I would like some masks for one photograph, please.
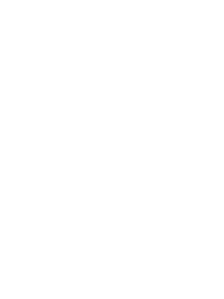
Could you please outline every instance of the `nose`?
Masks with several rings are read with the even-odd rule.
[[[94,165],[98,167],[109,167],[110,165],[110,148],[108,144],[106,142],[102,141],[96,141],[92,146],[91,155],[90,153],[89,160],[89,164]]]

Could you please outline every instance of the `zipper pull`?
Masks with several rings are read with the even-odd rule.
[[[90,242],[95,242],[94,238],[96,226],[96,222],[92,222],[90,220],[87,224],[88,228],[88,232],[87,241]]]

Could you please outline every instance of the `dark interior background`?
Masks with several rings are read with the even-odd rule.
[[[175,109],[176,82],[172,81],[158,81],[157,83],[159,96],[155,124],[155,130],[157,134],[157,138],[146,156],[138,166],[141,169],[153,180],[158,184],[162,191],[165,202],[170,216],[171,216],[171,198],[172,178],[173,156],[173,125]],[[152,47],[179,47],[179,33],[181,10],[181,0],[162,0],[160,7],[154,20],[146,41],[145,46]]]

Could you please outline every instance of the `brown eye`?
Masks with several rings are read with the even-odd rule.
[[[77,136],[83,138],[87,137],[88,133],[87,131],[83,130],[76,130],[76,132],[75,132]]]

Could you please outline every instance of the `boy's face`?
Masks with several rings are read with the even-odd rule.
[[[72,107],[72,108],[61,116],[56,123],[51,136],[44,142],[47,147],[52,148],[54,163],[57,170],[66,184],[78,195],[84,198],[92,200],[99,200],[104,198],[116,191],[127,183],[134,173],[136,165],[144,156],[155,138],[151,136],[144,142],[144,135],[143,130],[138,123],[138,113],[135,105],[122,98],[113,99],[106,97],[98,97],[82,96]]]

